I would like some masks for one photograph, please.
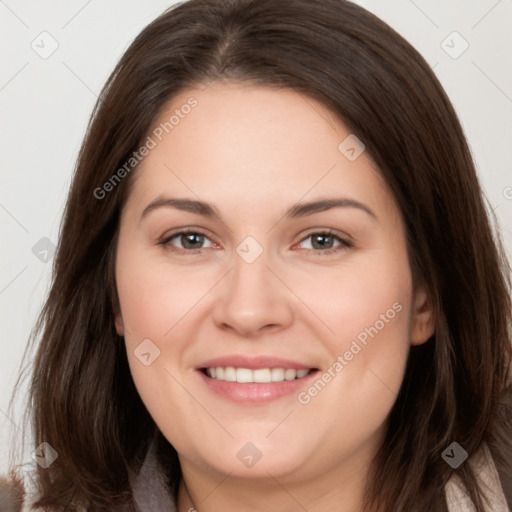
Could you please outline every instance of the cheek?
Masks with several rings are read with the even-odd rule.
[[[194,402],[173,378],[181,381],[184,359],[195,334],[193,319],[194,308],[210,289],[215,281],[212,276],[200,271],[180,271],[147,254],[142,250],[137,253],[124,250],[120,243],[116,271],[116,280],[124,328],[124,337],[131,373],[141,398],[154,419],[162,425],[168,425],[165,404],[172,404],[176,415],[182,414],[191,417],[197,408]],[[142,355],[149,353],[149,357]]]
[[[380,427],[394,404],[402,382],[410,346],[411,280],[406,260],[395,254],[396,258],[380,259],[380,264],[361,265],[360,270],[344,276],[328,301],[324,301],[324,311],[330,311],[330,316],[324,320],[334,329],[335,335],[326,338],[332,359],[328,367],[327,385],[318,387],[321,391],[311,390],[302,396],[304,402],[309,401],[311,418],[322,414],[322,407],[326,404],[337,404],[331,410],[333,422],[339,426],[346,440],[357,444],[356,440]]]
[[[144,250],[137,254],[130,254],[125,251],[121,247],[118,254],[118,262],[116,274],[117,285],[122,315],[126,333],[125,338],[128,344],[136,343],[146,338],[162,340],[169,337],[171,332],[178,323],[182,321],[198,301],[208,290],[211,279],[199,271],[181,271],[174,266],[167,265],[161,258],[155,259],[154,255],[145,255]]]
[[[181,380],[179,364],[190,340],[190,334],[183,331],[186,322],[182,320],[193,303],[197,301],[196,294],[183,282],[183,273],[167,271],[141,256],[125,254],[119,251],[119,260],[122,264],[117,266],[116,279],[124,327],[124,338],[131,374],[138,392],[148,411],[162,431],[181,447],[183,435],[182,428],[173,429],[173,417],[181,418],[188,417],[192,420],[197,412],[196,404],[177,382]]]
[[[343,312],[338,311],[338,321],[335,325],[336,336],[330,338],[329,349],[331,359],[315,381],[302,391],[297,398],[303,409],[297,416],[306,429],[312,431],[318,428],[318,419],[322,417],[326,430],[322,438],[325,444],[347,453],[373,437],[376,432],[382,432],[383,425],[397,398],[402,382],[409,350],[408,336],[409,330],[409,307],[407,294],[388,293],[368,294],[366,308],[361,309],[359,305],[352,302],[343,306]],[[337,456],[334,451],[325,455],[323,464]]]
[[[327,347],[333,356],[349,350],[352,342],[357,339],[364,347],[370,347],[369,340],[387,340],[378,344],[373,343],[369,353],[378,350],[387,351],[408,345],[410,307],[412,288],[412,280],[405,251],[389,250],[369,251],[352,259],[347,259],[347,264],[336,269],[313,271],[296,276],[291,274],[284,276],[286,280],[315,315],[303,315],[302,319],[311,318],[310,326]]]
[[[358,260],[358,265],[341,271],[339,276],[319,282],[315,289],[311,288],[308,297],[312,309],[319,312],[322,322],[329,327],[330,333],[322,337],[331,359],[327,364],[328,373],[325,377],[326,385],[319,383],[317,389],[307,390],[302,400],[318,408],[318,415],[324,403],[338,403],[343,406],[335,413],[344,424],[347,420],[346,414],[349,410],[351,421],[345,426],[366,424],[375,426],[382,422],[394,403],[402,382],[410,344],[410,326],[412,281],[405,251],[388,251],[384,254],[376,252]]]

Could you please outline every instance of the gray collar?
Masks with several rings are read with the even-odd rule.
[[[136,505],[135,512],[176,512],[176,505],[169,491],[162,471],[156,455],[156,440],[153,439],[150,445],[139,473],[136,475],[130,475],[130,484],[132,488],[133,496]]]

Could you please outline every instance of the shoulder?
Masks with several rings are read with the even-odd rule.
[[[0,478],[0,510],[4,512],[19,512],[23,511],[25,493],[23,483],[18,478],[1,475]]]
[[[487,446],[483,445],[479,452],[468,460],[476,474],[482,489],[489,504],[488,512],[510,512],[500,481],[498,473],[490,452]],[[448,482],[445,488],[447,501],[449,512],[474,512],[475,508],[470,501],[460,478],[455,473]]]
[[[0,475],[0,512],[46,512],[41,508],[33,506],[36,500],[34,494],[30,491],[31,487],[28,478],[23,479],[13,474],[9,475]],[[76,512],[87,512],[84,508]]]

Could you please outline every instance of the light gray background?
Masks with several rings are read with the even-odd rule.
[[[44,236],[56,244],[59,224],[74,164],[90,113],[100,89],[122,53],[143,27],[174,2],[167,0],[52,1],[30,0],[0,0],[0,90],[1,128],[0,147],[1,159],[0,224],[2,245],[0,275],[1,346],[0,369],[0,474],[7,469],[8,442],[11,431],[30,440],[29,433],[21,431],[21,413],[25,406],[23,392],[15,411],[9,411],[8,403],[28,337],[48,288],[52,259],[44,263],[44,246],[37,245],[39,257],[31,250]],[[362,0],[357,2],[372,11],[393,27],[415,46],[431,65],[454,103],[470,143],[485,192],[499,220],[509,255],[512,247],[512,0]],[[59,47],[49,56],[45,55],[56,43]],[[467,43],[469,48],[460,55]]]

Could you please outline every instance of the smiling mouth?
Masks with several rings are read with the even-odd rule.
[[[221,381],[243,383],[258,383],[267,384],[275,382],[281,382],[285,381],[298,380],[303,378],[319,370],[316,368],[305,369],[275,368],[268,368],[250,369],[241,367],[237,368],[233,367],[210,367],[199,369],[203,374],[212,379]]]

